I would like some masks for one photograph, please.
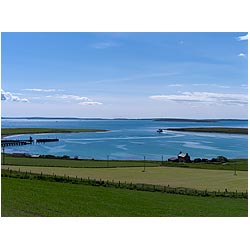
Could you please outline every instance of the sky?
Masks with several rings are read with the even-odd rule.
[[[247,32],[185,33],[181,32],[137,33],[38,33],[1,33],[2,74],[1,85],[1,115],[5,117],[39,116],[50,117],[123,118],[147,118],[160,117],[183,118],[233,118],[246,119],[248,112],[248,36]]]

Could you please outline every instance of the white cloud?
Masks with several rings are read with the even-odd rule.
[[[200,87],[198,86],[203,87],[211,87],[226,88],[231,88],[229,86],[218,84],[214,84],[210,83],[212,84],[192,84],[192,86],[196,86]]]
[[[78,104],[83,105],[100,105],[104,104],[100,102],[88,101],[86,102],[81,102]]]
[[[112,47],[116,47],[120,45],[119,44],[114,42],[98,42],[100,43],[95,43],[91,45],[92,48],[99,49],[104,49]]]
[[[76,103],[82,105],[101,105],[104,103],[93,101],[93,100],[89,98],[84,96],[72,95],[48,95],[50,96],[46,96],[46,98],[57,100],[62,100],[68,103]]]
[[[87,97],[74,95],[58,95],[54,97],[56,97],[56,98],[69,100],[76,101],[93,101]]]
[[[171,84],[167,86],[171,87],[182,87],[184,85],[180,84]]]
[[[237,37],[237,40],[240,41],[248,40],[248,34],[245,34],[247,35]]]
[[[176,102],[193,103],[199,103],[216,104],[237,105],[247,105],[248,101],[248,96],[243,94],[229,94],[223,93],[203,92],[184,92],[178,95],[160,95],[150,96],[150,99],[154,100],[163,101],[172,101]]]
[[[54,92],[57,90],[55,89],[45,89],[33,88],[29,89],[30,88],[26,89],[22,89],[26,91],[42,92]]]
[[[17,96],[16,96],[9,92],[5,92],[5,91],[1,89],[1,101],[5,101],[16,102],[29,102],[29,100],[25,98],[20,98]]]
[[[239,57],[246,57],[246,54],[242,53],[238,54]]]

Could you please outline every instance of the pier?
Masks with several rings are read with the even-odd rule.
[[[40,143],[53,142],[59,141],[60,140],[56,138],[54,139],[36,139],[36,143]]]
[[[34,142],[34,140],[32,139],[30,140],[1,140],[1,147],[12,146],[20,146],[29,144],[33,144]]]
[[[40,143],[55,142],[60,140],[56,138],[50,139],[38,139],[34,140],[31,138],[28,140],[1,140],[1,147],[14,146],[21,146],[29,144],[33,144],[36,140],[36,143]]]

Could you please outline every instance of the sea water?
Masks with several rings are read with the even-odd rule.
[[[86,159],[118,159],[134,159],[138,160],[143,159],[158,160],[176,156],[181,151],[190,155],[191,159],[196,158],[211,158],[222,155],[228,158],[248,158],[248,136],[235,134],[209,133],[187,132],[167,131],[163,133],[157,133],[158,128],[208,127],[240,127],[247,128],[247,121],[239,120],[225,120],[210,122],[157,121],[148,119],[142,120],[121,120],[111,119],[107,120],[89,119],[2,119],[2,128],[85,128],[102,129],[109,130],[105,132],[71,133],[13,135],[6,138],[11,139],[28,139],[31,135],[33,139],[44,138],[58,138],[60,142],[51,142],[43,144],[34,144],[30,145],[6,147],[4,152],[9,153],[49,154],[60,156],[67,155],[71,157],[77,156]]]

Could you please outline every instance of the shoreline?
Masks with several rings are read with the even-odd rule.
[[[47,155],[39,154],[40,157],[36,157],[39,156],[36,153],[34,158],[33,154],[23,153],[17,153],[13,152],[11,153],[5,153],[6,156],[17,158],[41,159],[53,160],[57,160],[78,161],[88,161],[103,162],[107,163],[107,160],[108,159],[90,158],[81,158],[81,157],[76,159],[72,156],[67,157],[69,158],[64,158],[63,156],[57,155]],[[113,158],[115,159],[109,159],[108,161],[111,162],[137,162],[145,163],[143,162],[152,163],[162,163],[162,160],[152,159],[143,160],[141,159],[117,159]],[[195,165],[202,164],[211,164],[209,165],[224,164],[228,162],[200,162],[196,163],[193,161],[195,158],[188,163],[178,162],[171,162],[166,158],[164,162],[173,165],[177,164],[179,166],[187,166],[191,164],[197,164]],[[229,162],[232,161],[239,161],[237,160],[243,161],[247,160],[248,162],[248,158],[244,158],[240,157],[242,158],[227,158]]]
[[[236,128],[218,127],[199,127],[195,128],[172,128],[162,129],[164,130],[173,131],[190,132],[196,132],[213,133],[218,133],[235,134],[242,134],[247,135],[248,133],[248,128]]]
[[[67,129],[55,128],[1,128],[1,138],[4,138],[8,136],[19,135],[27,134],[31,134],[58,133],[75,133],[94,132],[107,132],[110,130],[94,129]]]
[[[13,136],[29,134],[34,134],[65,133],[72,133],[91,132],[108,132],[112,130],[98,129],[79,129],[57,128],[2,128],[2,131],[1,138],[11,137]],[[248,131],[248,128],[236,128],[216,127],[199,127],[195,128],[168,128],[162,129],[166,131],[169,130],[177,131],[190,132],[204,132],[215,133],[236,134],[247,135]],[[236,159],[232,155],[226,158],[230,159]],[[131,159],[120,159],[123,160],[133,160]],[[98,159],[94,159],[97,160],[106,160],[105,159]],[[248,157],[243,157],[244,159],[248,159]],[[150,160],[154,161],[154,157]],[[132,159],[135,160],[140,160],[139,158],[137,159]],[[214,157],[218,156],[219,155],[215,155]],[[113,160],[117,160],[119,159],[115,159]]]

